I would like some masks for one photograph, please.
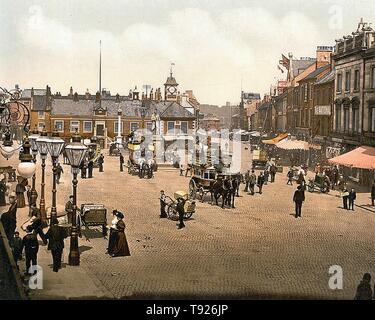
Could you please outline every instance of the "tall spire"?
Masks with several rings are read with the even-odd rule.
[[[175,66],[175,63],[171,63],[170,70],[170,76],[172,79],[173,71],[173,66]]]
[[[100,41],[100,54],[99,69],[99,92],[101,95],[101,39]]]

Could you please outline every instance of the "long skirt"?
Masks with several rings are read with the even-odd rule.
[[[17,208],[22,208],[26,206],[24,193],[17,193]]]
[[[114,248],[116,244],[118,236],[118,231],[112,228],[110,228],[110,233],[109,237],[108,248],[107,250],[109,254],[112,254],[114,250]]]
[[[6,203],[5,192],[0,192],[0,206],[6,206]]]
[[[113,255],[116,256],[130,256],[130,252],[125,234],[124,232],[118,232],[117,240],[113,251]]]

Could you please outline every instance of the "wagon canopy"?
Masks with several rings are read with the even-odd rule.
[[[341,165],[348,167],[358,168],[363,169],[375,169],[375,147],[361,146],[351,151],[341,155],[328,160],[329,163]]]
[[[288,137],[288,133],[281,133],[283,134],[279,134],[277,137],[270,139],[266,140],[262,140],[262,143],[267,144],[273,145]]]

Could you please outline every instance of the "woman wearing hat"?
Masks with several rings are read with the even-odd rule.
[[[117,211],[117,215],[118,221],[116,225],[117,233],[117,238],[111,255],[112,257],[125,256],[130,256],[130,252],[125,234],[124,229],[125,231],[125,224],[123,220],[124,216],[121,212]]]

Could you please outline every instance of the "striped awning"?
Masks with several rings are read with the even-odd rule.
[[[361,146],[351,151],[336,157],[329,159],[328,162],[331,163],[341,165],[348,167],[358,168],[363,169],[375,169],[375,147]]]
[[[274,145],[279,142],[288,137],[288,133],[284,133],[280,134],[276,137],[272,139],[264,140],[262,140],[262,143],[272,145]]]
[[[309,143],[305,141],[299,140],[286,139],[276,143],[276,147],[286,150],[309,150]]]

